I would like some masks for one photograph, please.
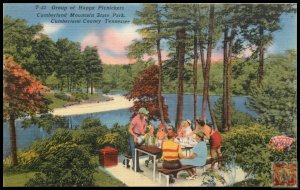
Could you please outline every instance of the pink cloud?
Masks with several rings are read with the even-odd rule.
[[[135,62],[133,61],[135,60],[128,59],[127,56],[128,51],[127,53],[126,47],[130,45],[131,44],[133,39],[137,39],[141,37],[135,32],[136,28],[134,26],[130,25],[122,29],[110,28],[108,28],[103,31],[98,33],[94,32],[91,33],[86,36],[81,42],[81,46],[82,50],[87,46],[95,46],[98,48],[98,52],[103,63],[106,64],[127,64]]]
[[[95,33],[97,32],[92,32],[81,41],[81,50],[83,51],[86,46],[92,46],[92,47],[96,46],[98,49],[100,46],[100,42],[101,44],[100,37]]]
[[[223,57],[223,52],[212,52],[211,61],[211,63],[214,63],[222,61],[224,56]]]

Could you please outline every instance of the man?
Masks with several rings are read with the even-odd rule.
[[[175,136],[169,133],[167,136],[167,140],[163,141],[162,144],[161,149],[162,147],[162,152],[163,168],[168,169],[176,169],[181,167],[181,164],[179,159],[183,157],[181,148],[179,144],[175,142],[174,141]]]
[[[137,159],[136,167],[137,165],[136,171],[138,172],[142,172],[144,171],[140,169],[139,162],[139,157],[138,155],[135,155],[135,147],[137,146],[136,144],[138,141],[138,137],[144,135],[146,130],[146,126],[147,124],[145,116],[148,115],[149,111],[148,111],[143,107],[141,107],[138,112],[138,113],[132,120],[129,126],[128,131],[130,135],[129,140],[130,144],[130,148],[133,161],[133,170],[134,169],[135,163],[134,165],[135,157],[136,156],[136,161]]]
[[[162,167],[165,169],[177,169],[182,167],[181,163],[179,159],[183,157],[181,148],[179,144],[175,142],[174,141],[175,137],[173,134],[169,133],[168,132],[167,138],[168,139],[163,141],[161,146],[162,150],[162,158],[163,162]],[[169,183],[173,183],[175,182],[174,177],[176,176],[171,175],[169,179]]]

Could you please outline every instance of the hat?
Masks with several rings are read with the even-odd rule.
[[[198,132],[200,133],[195,134],[201,138],[204,138],[205,136],[206,135],[202,132]]]
[[[147,108],[141,107],[138,112],[143,114],[146,115],[150,112],[145,109]]]

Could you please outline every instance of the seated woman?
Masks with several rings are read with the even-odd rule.
[[[161,147],[161,143],[162,145],[163,140],[165,140],[167,136],[166,130],[166,126],[165,125],[161,123],[161,124],[158,125],[158,130],[156,136],[156,144],[160,149]]]
[[[206,141],[204,141],[204,136],[206,135],[202,132],[196,134],[196,139],[197,143],[192,150],[193,152],[191,155],[187,156],[183,156],[181,160],[180,161],[182,165],[183,165],[202,166],[206,164],[207,156],[207,150]],[[187,171],[189,175],[186,179],[193,180],[197,177],[196,172],[192,169],[188,169]]]
[[[178,130],[178,134],[177,138],[181,139],[182,140],[187,142],[191,140],[193,132],[191,128],[191,121],[189,120],[185,120],[183,121],[182,121]]]

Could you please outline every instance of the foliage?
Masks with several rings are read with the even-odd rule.
[[[158,104],[157,92],[158,88],[158,66],[156,65],[152,65],[145,70],[140,74],[139,78],[135,80],[133,88],[130,91],[126,97],[130,100],[134,100],[134,106],[129,110],[136,113],[140,107],[145,107],[149,112],[149,119],[154,120],[156,120],[160,118],[160,114]],[[164,116],[165,120],[168,121],[168,114],[167,110],[168,108],[166,104],[165,106],[165,101],[161,101],[163,102],[163,106]],[[160,98],[162,99],[165,97],[161,96]]]
[[[230,132],[223,134],[223,146],[225,147],[225,151],[223,153],[224,157],[228,158],[226,162],[233,160],[249,175],[254,176],[255,180],[259,181],[259,186],[270,186],[272,177],[271,169],[272,162],[279,161],[296,161],[296,146],[293,145],[292,149],[283,153],[268,147],[269,140],[274,136],[280,135],[279,131],[273,128],[269,128],[258,124],[255,124],[251,126],[239,126],[232,128]]]
[[[97,137],[97,142],[100,146],[102,148],[108,146],[116,146],[116,145],[118,141],[118,135],[117,133],[113,133],[109,132],[105,134],[105,135],[98,138]]]
[[[4,61],[4,117],[8,117],[10,114],[14,114],[18,117],[30,114],[33,114],[47,108],[47,106],[43,98],[43,94],[48,91],[47,87],[43,86],[39,81],[35,80],[32,76],[12,59],[12,57],[6,57]]]
[[[71,95],[75,96],[75,101],[86,100],[89,98],[87,93],[80,92],[76,91],[77,92],[71,92]]]
[[[57,186],[61,187],[66,186],[94,186],[93,171],[96,166],[90,162],[90,154],[86,151],[84,147],[78,145],[70,142],[66,142],[68,143],[59,144],[50,148],[48,154],[45,159],[45,162],[40,166],[41,170],[41,173],[36,174],[34,178],[29,180],[25,185],[29,187],[34,186]]]
[[[21,171],[33,171],[38,169],[40,163],[39,154],[34,150],[19,150],[17,154],[18,154],[18,166],[14,167],[13,167],[11,155],[4,159],[3,162],[3,167],[4,167],[6,171],[12,171],[16,170]]]
[[[119,152],[123,153],[127,151],[129,143],[129,138],[128,125],[122,125],[124,126],[117,124],[119,123],[115,123],[110,130],[112,134],[113,133],[116,133],[118,137],[118,141],[115,146],[118,150]]]
[[[89,118],[85,118],[82,122],[81,127],[83,129],[87,129],[89,128],[102,126],[101,121],[98,119]]]
[[[31,69],[33,69],[32,64],[37,60],[33,51],[33,39],[43,28],[42,24],[32,25],[27,25],[27,21],[24,19],[18,19],[20,18],[15,19],[9,16],[4,16],[3,19],[3,54],[6,56],[12,56],[17,63],[21,64],[23,68],[30,72],[32,75]]]
[[[274,55],[269,57],[268,64],[266,64],[265,71],[266,71],[263,83],[262,82],[263,88],[252,88],[250,95],[249,107],[258,113],[258,121],[265,125],[271,126],[278,129],[282,132],[284,132],[289,135],[295,135],[296,131],[296,87],[296,79],[297,75],[296,70],[296,54],[295,50],[288,50],[284,54],[280,54]]]
[[[210,187],[218,185],[217,184],[217,182],[219,182],[224,185],[226,182],[223,176],[221,176],[221,175],[214,171],[206,171],[202,173],[201,176],[205,176],[203,178],[202,185],[200,186],[206,186]]]
[[[104,94],[108,94],[110,92],[111,88],[110,87],[106,85],[106,87],[105,85],[102,89],[102,91]]]
[[[70,101],[69,95],[68,97],[65,93],[59,92],[61,93],[54,93],[54,97],[55,97],[62,100],[66,101]]]
[[[235,104],[232,99],[231,102],[232,112],[232,126],[239,125],[251,125],[255,120],[250,114],[238,111],[235,106]],[[217,122],[220,127],[223,126],[222,123],[222,113],[223,107],[222,105],[223,99],[221,96],[217,101],[214,108],[213,109],[214,114],[215,112],[215,116],[217,120]]]
[[[51,114],[42,114],[44,115],[37,116],[33,116],[29,118],[25,118],[22,122],[22,128],[27,128],[31,126],[32,125],[36,125],[40,128],[42,128],[48,132],[46,133],[50,133],[55,127],[62,128],[67,128],[67,122],[65,118],[60,116],[56,116]]]

